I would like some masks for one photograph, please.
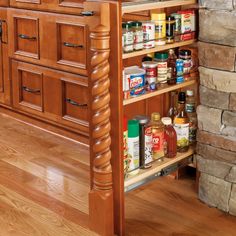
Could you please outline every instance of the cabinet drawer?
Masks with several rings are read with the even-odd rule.
[[[87,75],[87,61],[86,57],[87,53],[87,27],[85,23],[84,17],[73,16],[69,15],[47,13],[14,9],[10,9],[8,14],[9,38],[13,38],[16,40],[10,40],[9,45],[11,57],[20,60],[45,66],[49,66],[53,68],[84,75]]]
[[[48,11],[61,12],[77,14],[80,12],[83,7],[83,4],[84,0],[10,0],[10,5],[13,7],[30,9],[37,10],[43,10]]]
[[[76,129],[84,133],[88,134],[88,86],[87,77],[80,76],[47,68],[13,60],[12,65],[13,100],[14,107],[21,110],[38,116],[39,117],[54,121],[68,127]]]

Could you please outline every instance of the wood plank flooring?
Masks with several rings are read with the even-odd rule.
[[[6,115],[0,113],[0,236],[36,236],[40,235],[45,236],[49,235],[52,236],[96,235],[88,230],[88,211],[89,175],[89,164],[88,147],[81,145],[77,142],[71,141],[36,128],[29,126]]]
[[[175,180],[170,177],[164,177],[152,182],[144,187],[129,193],[126,196],[126,228],[127,236],[236,236],[236,217],[230,216],[214,208],[210,208],[198,200],[193,179],[185,179]]]

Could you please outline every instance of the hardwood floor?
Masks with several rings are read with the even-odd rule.
[[[190,179],[185,179],[175,180],[169,177],[164,177],[152,182],[146,186],[129,193],[126,196],[126,228],[127,236],[236,236],[236,217],[230,216],[214,208],[210,208],[198,200],[194,187],[194,180]]]
[[[36,236],[40,235],[45,236],[49,235],[53,236],[95,235],[88,230],[88,209],[89,177],[89,165],[88,148],[74,141],[68,140],[20,122],[4,114],[0,114],[0,236]]]

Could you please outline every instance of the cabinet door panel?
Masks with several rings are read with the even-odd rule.
[[[0,2],[0,6],[4,6],[4,7],[9,5],[9,0],[1,0]]]

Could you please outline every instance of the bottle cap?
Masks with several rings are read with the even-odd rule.
[[[186,50],[188,49],[184,50],[180,50],[179,53],[180,56],[191,56],[191,50]]]
[[[142,22],[137,21],[133,21],[132,23],[132,27],[141,27],[142,26]]]
[[[194,91],[192,90],[187,90],[186,93],[187,96],[193,96],[194,95]]]
[[[161,118],[161,120],[164,125],[171,125],[172,123],[172,121],[170,117],[165,117]]]
[[[154,56],[156,58],[154,59],[164,60],[168,59],[168,53],[164,52],[162,53],[156,52]]]
[[[148,117],[144,115],[136,115],[134,118],[134,120],[140,121],[139,122],[140,125],[144,125],[148,123],[150,121],[149,117]]]
[[[161,118],[160,113],[156,112],[155,112],[151,114],[151,120],[154,121],[159,121]]]
[[[178,97],[178,101],[181,102],[185,102],[186,101],[186,97],[185,92],[179,92]]]
[[[131,22],[123,22],[122,24],[122,28],[125,29],[130,29],[132,26]]]
[[[132,138],[135,137],[139,136],[139,122],[136,120],[128,120],[128,137]]]

